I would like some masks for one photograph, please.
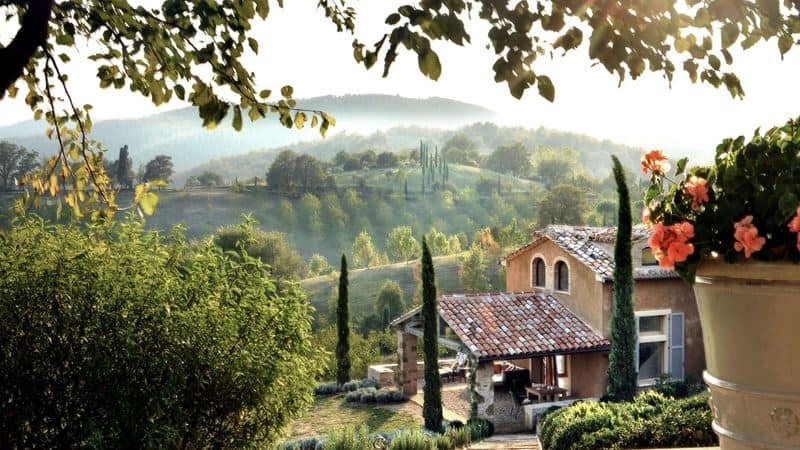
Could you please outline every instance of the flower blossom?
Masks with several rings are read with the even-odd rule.
[[[692,209],[695,210],[699,209],[700,205],[709,201],[708,190],[706,186],[707,180],[703,178],[691,175],[684,185],[684,192],[692,198]]]
[[[735,237],[734,249],[738,252],[744,252],[745,257],[750,258],[753,253],[761,250],[763,246],[766,242],[765,238],[758,235],[758,229],[752,224],[753,216],[749,214],[739,221],[734,223],[734,239]]]
[[[796,246],[800,251],[800,207],[798,207],[795,215],[788,225],[789,230],[792,232],[798,233]]]
[[[662,268],[673,270],[675,263],[686,261],[687,257],[694,253],[694,247],[692,243],[688,242],[694,235],[694,226],[687,221],[670,225],[665,225],[661,223],[655,223],[653,233],[648,241],[652,252]]]
[[[669,171],[670,165],[666,156],[664,156],[661,150],[651,150],[641,157],[641,162],[642,172],[646,174],[651,171],[655,174],[660,174],[662,175]]]
[[[642,211],[642,223],[648,228],[652,226],[652,224],[650,218],[652,212],[650,208],[646,206],[645,206]]]

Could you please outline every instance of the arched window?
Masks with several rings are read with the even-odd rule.
[[[658,262],[653,253],[650,247],[646,247],[642,249],[641,261],[642,259],[642,266],[658,265]]]
[[[569,291],[569,269],[567,265],[564,261],[557,261],[555,268],[555,289],[558,291],[563,291],[565,292]]]
[[[532,274],[531,283],[533,287],[545,287],[545,277],[546,269],[544,261],[542,258],[535,258],[532,263]]]

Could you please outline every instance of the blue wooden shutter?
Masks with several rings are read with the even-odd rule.
[[[684,380],[684,313],[673,313],[670,315],[669,328],[669,369],[672,381]]]

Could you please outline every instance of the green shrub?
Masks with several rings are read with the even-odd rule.
[[[467,427],[461,426],[463,427],[451,427],[445,434],[451,439],[453,443],[456,448],[464,448],[468,446],[471,442],[471,430]]]
[[[447,434],[436,434],[433,439],[433,447],[437,450],[455,450],[455,445],[453,439]]]
[[[313,437],[311,438],[307,438],[284,442],[277,447],[280,450],[315,450],[323,448],[324,444],[320,439]]]
[[[34,217],[19,220],[11,230],[0,233],[0,396],[4,404],[0,416],[0,448],[100,448],[207,447],[237,448],[269,446],[281,429],[313,401],[308,381],[317,378],[316,349],[312,346],[310,308],[302,292],[289,283],[278,292],[261,261],[243,255],[232,259],[208,241],[189,245],[177,228],[167,239],[158,233],[144,231],[142,224],[127,220],[110,225],[50,225]]]
[[[544,450],[573,450],[641,448],[691,447],[716,445],[717,439],[711,428],[712,419],[707,395],[699,395],[683,399],[669,398],[658,392],[652,390],[639,393],[633,402],[607,403],[583,402],[551,412],[540,419],[538,434]]]
[[[471,439],[472,442],[476,442],[492,436],[494,432],[494,426],[492,422],[488,420],[484,419],[469,419],[466,427],[470,429]]]
[[[389,445],[388,450],[434,450],[433,439],[421,431],[419,430],[405,430],[394,436]]]
[[[356,429],[352,427],[345,427],[337,430],[329,434],[326,438],[323,446],[324,450],[372,450],[372,443],[365,426],[362,426]]]
[[[314,388],[314,394],[318,396],[331,395],[343,392],[352,392],[361,389],[371,388],[375,389],[379,386],[377,381],[367,378],[363,379],[353,380],[343,384],[338,384],[335,382],[328,382],[319,384],[318,386]]]

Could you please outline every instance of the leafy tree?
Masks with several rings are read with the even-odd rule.
[[[382,323],[384,327],[388,327],[390,319],[401,315],[405,310],[405,305],[402,290],[399,284],[395,281],[391,280],[386,280],[382,286],[378,294],[375,305],[375,313],[378,317],[383,319]]]
[[[500,245],[504,247],[517,247],[526,243],[528,239],[528,234],[518,223],[516,217],[513,217],[511,221],[507,226],[502,228],[499,233]]]
[[[312,156],[304,154],[299,155],[291,150],[284,150],[278,154],[268,170],[267,177],[268,186],[273,189],[285,192],[290,192],[296,189],[301,189],[304,191],[319,189],[326,187],[327,178],[322,167],[320,162]]]
[[[0,178],[3,190],[9,190],[13,185],[14,178],[20,182],[24,176],[36,169],[38,166],[38,153],[36,152],[6,141],[0,141]]]
[[[221,186],[225,184],[223,177],[219,174],[211,171],[205,171],[196,177],[201,186],[207,186],[212,187],[217,186]]]
[[[275,231],[265,231],[255,228],[255,222],[246,217],[243,224],[220,228],[214,238],[214,243],[226,252],[235,252],[240,254],[243,249],[248,256],[259,259],[263,263],[268,266],[270,273],[279,280],[295,280],[300,278],[300,274],[303,268],[303,262],[302,258],[288,239],[286,234]]]
[[[473,162],[477,162],[481,159],[478,147],[474,140],[463,133],[456,133],[446,141],[443,148],[443,152],[447,161],[459,164],[467,164]]]
[[[308,264],[307,277],[314,277],[322,275],[329,273],[332,269],[327,259],[322,255],[318,253],[314,253],[311,257]]]
[[[384,151],[377,155],[375,165],[378,168],[391,168],[399,166],[399,158],[394,152]]]
[[[530,151],[520,141],[512,144],[502,145],[496,148],[489,156],[486,161],[485,166],[499,173],[509,173],[515,176],[524,176],[529,174],[532,166],[530,158]]]
[[[387,246],[389,251],[397,260],[406,261],[406,262],[414,258],[419,250],[418,243],[414,237],[413,232],[410,226],[400,226],[391,230],[388,235]]]
[[[584,192],[573,186],[566,184],[562,184],[556,186],[543,197],[538,207],[539,226],[542,227],[552,224],[558,224],[579,225],[583,223],[583,215],[587,207]]]
[[[459,277],[463,288],[469,292],[487,292],[489,289],[489,282],[485,273],[488,265],[485,256],[484,251],[478,243],[473,243],[466,255],[461,258],[459,268]]]
[[[296,224],[297,220],[294,207],[292,203],[285,199],[281,199],[278,210],[278,216],[282,224],[289,229],[293,229]]]
[[[334,235],[344,230],[345,225],[347,220],[347,216],[341,207],[338,196],[333,192],[325,193],[320,200],[322,217],[324,218],[325,223],[328,227],[330,235]]]
[[[145,231],[141,223],[125,221],[110,225],[52,225],[30,215],[0,235],[0,273],[17,275],[0,277],[0,397],[4,399],[4,413],[0,415],[0,448],[145,448],[149,447],[220,448],[269,447],[287,425],[312,403],[311,381],[319,375],[318,351],[311,341],[311,309],[304,295],[296,286],[279,291],[256,259],[231,260],[209,241],[187,243],[178,228],[166,240],[160,233]]]
[[[629,196],[622,165],[616,157],[612,156],[614,167],[613,171],[617,184],[619,209],[617,233],[614,252],[615,264],[613,284],[614,294],[614,301],[611,324],[612,347],[609,357],[609,384],[608,393],[610,397],[618,401],[631,401],[636,393],[637,383],[637,370],[634,359],[636,341],[633,296],[634,285],[631,246],[632,221]]]
[[[144,172],[143,179],[146,182],[157,180],[169,181],[174,172],[174,167],[170,156],[164,155],[158,155],[146,164]]]
[[[424,235],[422,241],[422,266],[421,270],[422,286],[422,306],[421,315],[423,326],[424,377],[425,381],[424,387],[423,408],[424,428],[436,432],[442,432],[442,412],[441,381],[438,363],[438,323],[439,319],[437,303],[434,268],[432,258]]]
[[[544,185],[548,190],[557,185],[567,182],[573,174],[576,168],[577,162],[575,152],[564,150],[557,152],[551,149],[539,149],[536,153],[535,170],[537,175]]]
[[[354,265],[357,267],[369,267],[371,262],[375,259],[377,252],[370,234],[366,230],[362,230],[356,237],[353,243],[352,252]]]
[[[321,204],[317,196],[307,191],[300,199],[300,212],[302,216],[304,225],[312,232],[317,232],[322,229],[321,214]]]
[[[361,167],[366,168],[372,168],[376,167],[377,161],[377,153],[373,150],[367,150],[359,155],[359,159]]]
[[[348,277],[346,256],[343,254],[341,258],[341,265],[339,279],[338,298],[336,314],[337,322],[337,334],[336,359],[337,364],[336,379],[337,383],[343,384],[350,380],[351,366],[349,336],[350,338],[348,302]]]
[[[133,170],[133,161],[129,154],[128,146],[126,145],[120,148],[118,158],[116,162],[115,172],[116,180],[119,185],[122,189],[131,189],[133,186],[134,175]]]
[[[595,205],[595,209],[597,213],[601,215],[602,219],[602,226],[609,226],[614,224],[613,220],[613,216],[617,210],[617,204],[610,200],[602,200]]]

